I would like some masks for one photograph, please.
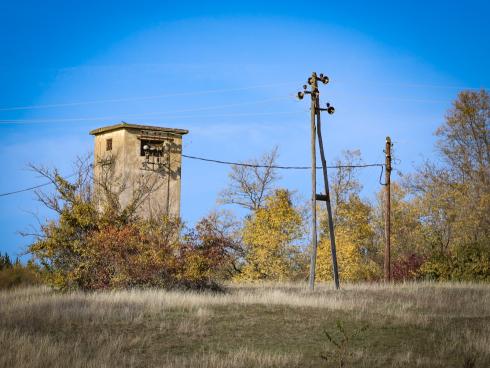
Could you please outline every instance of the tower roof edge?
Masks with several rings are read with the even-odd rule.
[[[122,121],[121,123],[113,125],[97,128],[90,131],[89,134],[93,135],[97,135],[108,132],[123,129],[133,129],[150,130],[166,132],[182,135],[188,134],[189,130],[174,128],[170,128],[157,126],[134,124],[127,123]]]

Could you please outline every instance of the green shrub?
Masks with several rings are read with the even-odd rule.
[[[445,281],[490,281],[490,252],[487,246],[476,244],[471,244],[464,247],[458,247],[449,254],[435,254],[424,263],[420,270],[422,275],[427,279]]]

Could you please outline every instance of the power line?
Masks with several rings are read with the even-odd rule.
[[[260,104],[277,101],[282,101],[292,99],[289,97],[277,97],[267,99],[229,104],[210,106],[198,108],[179,110],[168,112],[169,111],[163,112],[164,111],[135,114],[124,114],[124,118],[142,118],[152,116],[157,116],[167,118],[182,118],[182,116],[171,116],[174,114],[189,112],[195,112],[220,109],[224,108]],[[55,122],[68,122],[91,121],[120,119],[121,115],[117,116],[109,116],[66,118],[49,118],[27,119],[1,119],[0,123],[32,123]],[[245,115],[240,113],[236,114],[231,113],[225,115],[223,114],[215,116],[224,116]],[[256,113],[259,114],[279,114],[290,113],[288,112],[275,112],[271,113]],[[213,118],[213,115],[209,116]]]
[[[311,169],[311,166],[293,166],[271,165],[273,166],[238,162],[226,161],[188,155],[182,154],[182,158],[183,157],[190,159],[219,164],[239,166],[259,168],[271,168],[285,170],[304,170]],[[381,177],[383,172],[384,164],[373,163],[373,164],[344,165],[327,166],[329,168],[333,169],[356,168],[381,167],[380,182],[381,184]],[[0,197],[3,197],[20,193],[29,191],[53,184],[52,182],[47,182],[45,183],[30,187],[9,192],[4,193],[0,193]],[[67,179],[77,174],[72,174],[64,178]],[[321,169],[321,167],[316,167],[317,169]]]
[[[311,169],[311,166],[292,166],[272,165],[250,164],[252,163],[235,162],[219,160],[212,159],[182,154],[182,157],[197,160],[215,163],[229,165],[250,167],[259,168],[269,168],[291,170],[304,170]],[[327,166],[327,168],[337,169],[348,168],[356,168],[377,167],[381,167],[385,165],[383,164],[372,163],[374,164],[345,165],[341,165]],[[320,169],[323,167],[319,166],[315,169]]]
[[[155,95],[106,99],[94,100],[47,104],[6,107],[1,107],[0,111],[14,111],[23,110],[46,109],[60,107],[66,107],[88,105],[95,104],[112,103],[138,101],[166,98],[171,97],[190,96],[240,91],[278,86],[283,85],[292,85],[297,83],[289,82],[283,82],[285,83],[266,84],[224,89],[214,89],[191,92],[183,92]],[[404,87],[449,89],[472,90],[489,89],[485,87],[470,87],[466,86],[423,84],[397,83],[386,83],[380,82],[374,84],[385,86],[397,86]],[[443,102],[436,100],[431,101],[425,100],[425,102]]]
[[[52,182],[48,182],[35,186],[27,188],[14,191],[0,194],[0,197],[7,196],[20,193],[29,191],[46,186],[53,184],[52,183]]]
[[[46,186],[53,184],[53,182],[49,181],[51,182],[45,182],[45,183],[30,187],[14,191],[11,192],[1,193],[0,196],[1,197],[7,196],[24,192],[30,191]],[[73,173],[63,178],[66,179],[67,179],[77,174]]]
[[[89,117],[59,118],[51,118],[53,117],[30,119],[0,119],[0,124],[16,124],[39,123],[85,122],[90,121],[97,121],[118,120],[130,118],[137,119],[141,119],[151,117],[170,119],[180,119],[210,117],[258,116],[265,115],[274,115],[295,114],[299,112],[287,111],[259,113],[234,113],[224,114],[202,115],[171,115],[189,112],[195,112],[212,110],[224,108],[259,104],[276,101],[290,100],[288,96],[268,99],[237,103],[204,107],[200,108],[170,111],[161,111],[144,113]],[[371,99],[383,101],[394,101],[445,104],[450,101],[431,99],[410,98],[388,97],[370,97]]]
[[[268,165],[252,164],[248,163],[234,162],[205,158],[194,156],[182,154],[182,157],[202,161],[220,164],[239,166],[258,168],[270,168],[286,170],[307,170],[311,169],[311,166],[288,166],[274,165],[270,166]],[[382,177],[384,170],[384,164],[380,163],[371,163],[369,164],[347,165],[339,165],[327,166],[327,169],[338,169],[357,168],[380,167],[380,173],[378,181],[380,185],[387,185],[382,182]],[[317,170],[322,169],[321,165],[316,167]]]
[[[8,111],[25,110],[42,109],[60,107],[78,106],[83,105],[106,103],[123,102],[138,101],[156,99],[171,97],[188,96],[200,95],[227,92],[240,91],[284,85],[292,85],[292,83],[277,83],[273,84],[266,84],[243,87],[223,89],[215,89],[190,92],[185,92],[166,94],[149,96],[129,97],[114,99],[108,99],[63,103],[59,103],[40,105],[21,106],[0,108],[0,111]]]
[[[464,86],[450,85],[431,84],[417,83],[397,83],[381,82],[377,82],[376,85],[395,86],[401,87],[424,88],[447,89],[471,90],[489,89],[483,86],[475,87]]]
[[[305,111],[272,111],[274,112],[252,113],[225,113],[221,114],[179,115],[162,115],[156,118],[157,119],[161,118],[174,120],[176,119],[203,118],[226,117],[237,117],[260,116],[288,115],[292,115],[302,113]],[[0,124],[36,124],[49,123],[72,122],[74,121],[79,122],[88,121],[91,119],[86,119],[66,120],[62,119],[58,120],[46,120],[42,119],[30,120],[19,120],[12,119],[8,120],[0,120]],[[109,119],[97,118],[97,120],[116,120],[123,121],[118,118],[114,117]],[[133,118],[145,118],[142,116],[129,116]],[[155,125],[156,120],[152,118],[152,121]]]
[[[65,107],[89,105],[96,104],[140,101],[158,99],[171,97],[192,96],[201,95],[248,90],[279,86],[283,85],[284,86],[296,84],[295,82],[281,82],[283,83],[266,84],[247,86],[243,87],[231,88],[213,89],[190,92],[181,92],[156,95],[129,97],[103,99],[97,100],[79,101],[71,102],[21,106],[5,107],[0,107],[0,111],[14,111],[25,110],[46,109],[60,107]],[[421,88],[419,87],[429,88],[448,89],[473,90],[488,89],[482,86],[478,87],[474,87],[450,85],[424,84],[404,83],[389,83],[378,82],[377,85],[392,86],[409,87]],[[437,100],[417,99],[416,102],[430,102],[441,103],[446,101]],[[401,98],[398,100],[405,100],[410,101],[413,99],[405,99]],[[395,99],[393,98],[384,98],[387,99]]]

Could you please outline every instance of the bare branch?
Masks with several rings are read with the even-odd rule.
[[[251,160],[249,163],[256,165],[266,166],[264,167],[250,167],[233,165],[229,177],[230,181],[228,187],[220,193],[218,201],[221,204],[236,204],[253,211],[263,206],[265,198],[271,194],[273,189],[274,184],[279,178],[275,168],[276,163],[278,156],[278,150],[275,146],[271,152],[265,154],[258,159]]]

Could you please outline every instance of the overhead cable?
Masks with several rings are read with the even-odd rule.
[[[266,165],[238,162],[225,161],[206,158],[182,154],[182,158],[183,157],[190,159],[219,164],[239,166],[261,168],[269,168],[285,170],[304,170],[311,169],[311,166],[293,166],[271,165]],[[373,164],[344,165],[339,165],[327,166],[327,168],[334,169],[360,168],[377,167],[381,168],[380,180],[380,184],[384,184],[381,181],[381,177],[383,172],[384,164],[373,163]],[[42,187],[47,186],[52,184],[52,182],[47,182],[38,185],[13,191],[4,193],[0,193],[0,197],[12,195],[20,193],[34,190]],[[71,174],[64,179],[71,177],[76,174]],[[321,167],[317,167],[317,169],[321,169]]]

